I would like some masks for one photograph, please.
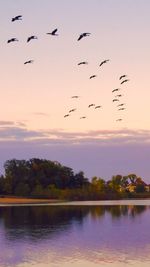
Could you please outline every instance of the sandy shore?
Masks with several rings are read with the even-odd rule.
[[[0,205],[3,204],[37,204],[50,203],[54,203],[61,202],[60,200],[50,199],[33,199],[27,198],[7,197],[3,197],[5,198],[0,197]]]

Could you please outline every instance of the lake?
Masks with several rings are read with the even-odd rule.
[[[150,267],[150,201],[145,200],[143,201],[138,200],[134,201],[75,202],[71,203],[48,205],[0,206],[0,267],[71,267],[102,267],[122,267],[127,266],[146,267]]]

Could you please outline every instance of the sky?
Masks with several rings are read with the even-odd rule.
[[[0,169],[3,173],[3,165],[6,160],[14,158],[21,159],[28,159],[34,157],[56,160],[63,164],[73,168],[75,172],[83,170],[88,179],[95,175],[107,179],[116,174],[124,174],[134,173],[142,177],[150,183],[150,168],[149,164],[150,150],[150,121],[149,112],[150,84],[148,72],[150,68],[150,35],[149,31],[150,19],[149,14],[150,2],[146,0],[65,0],[0,0],[0,23],[1,27],[0,50],[0,71],[1,75],[0,84],[1,91],[0,118]],[[125,73],[129,81],[121,85],[119,77]],[[89,36],[77,41],[79,35],[84,32],[90,32]],[[58,37],[45,34],[58,28]],[[11,22],[11,18],[22,14],[22,20]],[[27,43],[27,38],[33,34],[39,38]],[[8,44],[7,39],[18,38],[18,42]],[[124,103],[125,110],[118,110],[117,104]],[[32,64],[23,65],[26,60],[35,60]],[[122,95],[116,102],[112,101],[118,93]],[[99,67],[100,62],[109,59],[107,63]],[[77,65],[82,61],[88,61],[87,65]],[[120,88],[118,92],[112,94],[112,89]],[[79,95],[78,100],[71,97],[75,95]],[[73,112],[69,113],[69,109],[77,109]],[[92,102],[95,106],[87,108]],[[97,75],[92,79],[88,79],[92,75]],[[68,118],[64,118],[65,114],[69,114]],[[79,119],[85,115],[86,119]],[[99,104],[101,108],[95,109]],[[121,117],[122,121],[116,121]]]

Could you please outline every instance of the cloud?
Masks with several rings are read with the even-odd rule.
[[[16,123],[12,121],[0,121],[0,126],[13,125]]]
[[[22,127],[26,127],[25,121],[18,121],[17,120],[16,125]],[[27,122],[27,121],[26,120],[26,122]]]
[[[83,132],[68,132],[61,129],[36,130],[31,130],[26,128],[24,123],[19,124],[22,126],[15,126],[13,122],[8,122],[8,127],[6,122],[3,124],[5,125],[1,124],[0,131],[0,141],[2,142],[9,141],[13,141],[17,142],[21,141],[28,142],[32,142],[33,144],[44,145],[101,145],[108,146],[124,144],[150,144],[150,130],[139,130],[141,129],[135,130],[126,128],[118,130],[99,130]]]
[[[1,142],[4,141],[22,141],[38,138],[44,137],[45,136],[44,133],[36,131],[30,130],[23,128],[15,126],[11,127],[1,127],[0,130],[0,140]]]
[[[0,127],[3,126],[1,127],[8,126],[13,126],[26,127],[25,121],[0,121]]]
[[[135,173],[140,176],[147,178],[149,177],[150,138],[150,131],[146,130],[134,130],[130,129],[112,130],[105,130],[81,132],[68,132],[61,129],[35,130],[30,130],[24,127],[10,126],[4,127],[0,127],[0,145],[1,149],[0,158],[0,173],[3,173],[3,165],[6,160],[14,158],[21,159],[28,159],[33,157],[44,158],[52,160],[56,160],[65,165],[72,167],[76,172],[82,169],[89,178],[95,175],[106,178],[111,177],[111,175],[119,173],[125,175],[129,173]],[[149,179],[147,179],[148,183]]]

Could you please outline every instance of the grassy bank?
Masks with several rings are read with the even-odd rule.
[[[60,202],[60,200],[50,199],[40,199],[36,198],[38,199],[29,198],[19,197],[14,197],[6,196],[4,197],[0,197],[0,205],[3,204],[38,204],[55,203]]]

